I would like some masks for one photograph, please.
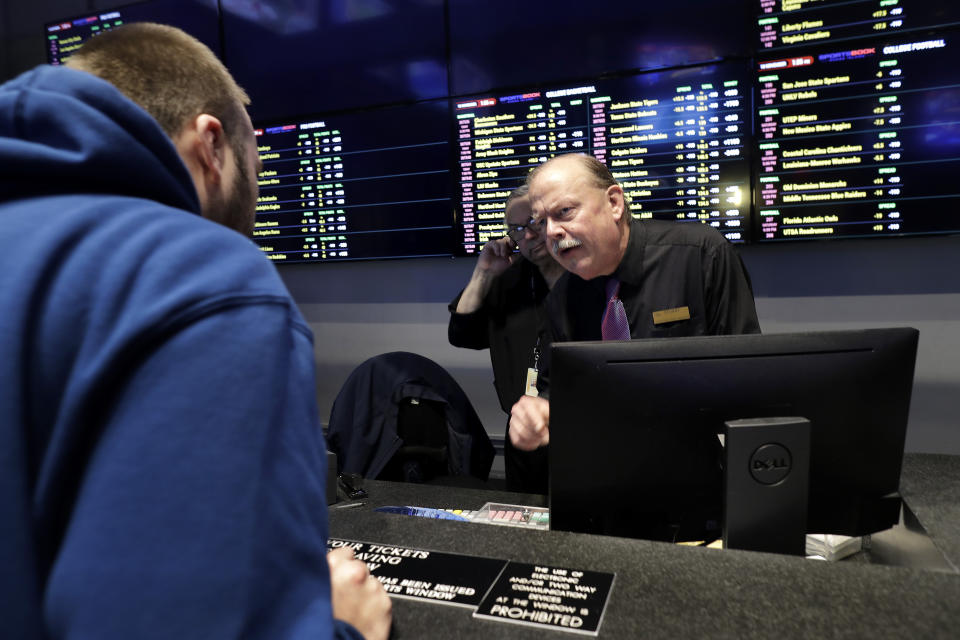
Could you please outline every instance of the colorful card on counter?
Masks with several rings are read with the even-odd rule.
[[[529,564],[509,562],[474,613],[474,617],[597,636],[613,583],[615,574]]]
[[[498,525],[513,526],[543,530],[549,530],[549,508],[488,502],[471,515],[472,522]]]
[[[356,557],[366,563],[372,575],[381,581],[388,594],[394,597],[408,598],[475,608],[479,604],[506,564],[505,560],[425,550],[394,545],[338,539],[329,539],[327,545],[329,549],[346,546],[352,548]]]

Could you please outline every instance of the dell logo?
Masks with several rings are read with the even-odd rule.
[[[781,482],[789,474],[792,464],[790,452],[786,447],[776,443],[769,443],[760,446],[752,454],[749,461],[751,475],[757,482],[767,485],[771,485]]]
[[[789,462],[784,458],[776,458],[767,460],[761,459],[757,459],[753,460],[753,470],[759,472],[781,470],[789,470]]]

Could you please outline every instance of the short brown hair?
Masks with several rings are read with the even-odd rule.
[[[132,23],[105,32],[89,40],[67,60],[66,65],[95,75],[109,82],[152,115],[170,137],[175,138],[190,121],[199,114],[206,113],[219,119],[231,144],[239,138],[237,134],[242,124],[242,105],[250,104],[248,96],[237,84],[224,66],[204,44],[177,28],[153,23]]]

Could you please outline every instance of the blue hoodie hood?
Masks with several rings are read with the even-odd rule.
[[[90,74],[66,68],[43,66],[25,73],[0,87],[0,202],[35,195],[102,193],[140,197],[200,214],[199,201],[191,177],[168,136],[150,115],[110,84]]]

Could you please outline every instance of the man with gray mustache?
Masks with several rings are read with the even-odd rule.
[[[622,301],[631,339],[657,337],[752,333],[760,333],[751,287],[739,257],[727,240],[709,225],[633,219],[623,191],[604,164],[589,155],[569,154],[555,157],[534,169],[527,179],[534,220],[542,227],[552,254],[569,273],[561,277],[548,298],[548,341],[601,340],[601,323],[611,292]],[[512,409],[508,435],[516,448],[529,452],[549,444],[548,360],[540,370],[541,397],[522,396]]]

